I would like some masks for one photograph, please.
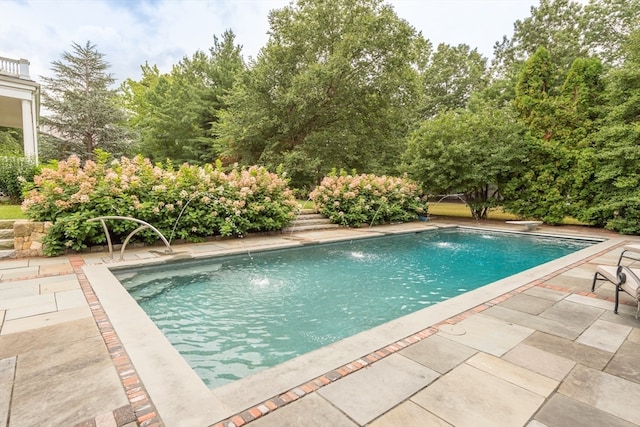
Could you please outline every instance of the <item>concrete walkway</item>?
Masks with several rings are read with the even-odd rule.
[[[106,267],[139,265],[168,258],[157,253],[158,248],[128,249],[125,262],[113,263],[104,252],[54,258],[0,261],[0,426],[210,426],[370,426],[549,426],[636,426],[640,424],[640,325],[629,297],[623,294],[619,316],[612,313],[613,286],[601,283],[594,293],[589,292],[596,264],[615,264],[624,242],[640,242],[639,238],[598,232],[606,241],[580,253],[512,277],[381,326],[218,389],[208,390],[139,310],[116,283]],[[436,222],[263,236],[179,246],[174,258],[196,257],[425,230],[445,223]],[[538,232],[581,235],[585,229],[541,227]],[[490,224],[516,231],[521,227]]]

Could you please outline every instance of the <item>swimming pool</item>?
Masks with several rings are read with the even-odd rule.
[[[213,388],[380,324],[591,245],[590,241],[454,229],[395,236],[240,255],[115,272],[118,278],[208,386]]]

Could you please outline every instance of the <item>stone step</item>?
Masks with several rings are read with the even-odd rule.
[[[13,250],[14,248],[14,239],[12,238],[8,239],[0,239],[0,250]]]
[[[307,213],[305,214],[300,214],[296,216],[296,220],[305,219],[321,219],[326,218],[322,215],[317,213]]]
[[[331,223],[332,222],[328,219],[320,216],[321,217],[306,218],[308,217],[300,218],[299,218],[293,221],[289,226],[298,226],[315,225]]]
[[[317,230],[338,228],[338,225],[334,224],[327,218],[312,209],[302,209],[296,217],[287,227],[283,228],[283,232]]]
[[[16,258],[16,254],[15,250],[11,249],[13,250],[0,250],[0,259],[9,259]]]
[[[13,230],[13,225],[16,220],[3,219],[5,220],[0,220],[0,229],[5,230],[9,230],[7,229]]]
[[[339,228],[339,225],[328,222],[328,223],[319,224],[311,225],[305,225],[297,226],[293,225],[283,228],[282,231],[284,233],[299,232],[304,231],[321,230],[334,229]]]
[[[13,228],[9,229],[0,229],[0,239],[7,239],[11,238],[12,239],[14,237]]]

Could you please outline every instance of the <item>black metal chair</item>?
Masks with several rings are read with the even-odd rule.
[[[640,312],[640,270],[632,269],[626,266],[616,266],[598,265],[594,277],[592,284],[592,293],[595,289],[596,280],[605,280],[613,284],[616,288],[615,299],[614,313],[618,315],[619,297],[620,291],[623,291],[636,300],[637,308],[635,318],[638,319],[638,312]]]
[[[621,254],[618,261],[617,265],[620,265],[623,258],[630,259],[634,261],[640,261],[640,244],[632,244],[630,245],[625,245]]]

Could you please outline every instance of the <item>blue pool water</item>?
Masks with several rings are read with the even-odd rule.
[[[448,229],[415,234],[376,238],[184,262],[115,272],[123,285],[208,386],[213,388],[420,309],[589,246],[595,242],[525,235]]]

